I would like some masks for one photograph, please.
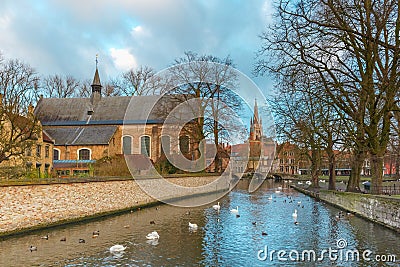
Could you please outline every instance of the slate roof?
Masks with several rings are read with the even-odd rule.
[[[110,140],[114,134],[118,126],[84,126],[82,127],[63,127],[65,128],[55,127],[47,128],[46,131],[55,141],[55,145],[91,145],[108,144]]]
[[[162,123],[166,113],[161,113],[158,108],[165,108],[172,109],[171,98],[167,96],[162,98],[157,103],[159,96],[116,96],[112,97],[102,97],[94,106],[91,102],[91,98],[44,98],[39,101],[35,110],[35,114],[44,126],[79,125],[119,125],[126,124]],[[187,116],[189,112],[184,112]]]

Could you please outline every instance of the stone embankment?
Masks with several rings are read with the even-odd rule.
[[[400,199],[387,196],[383,196],[366,194],[321,190],[317,192],[315,191],[310,191],[306,189],[293,186],[296,189],[306,194],[350,212],[379,224],[383,225],[400,233]]]
[[[146,194],[134,180],[97,182],[39,185],[13,186],[0,187],[0,236],[12,234],[59,224],[67,223],[114,213],[158,203],[160,199],[162,200],[189,196],[186,191],[183,195],[177,187],[174,191],[162,189],[163,184],[157,182],[158,179],[149,179],[145,182],[152,185],[160,192],[157,199],[155,199]],[[174,178],[168,179],[168,182],[178,185],[194,188],[190,192],[191,195],[204,194],[210,193],[217,190],[222,191],[226,190],[230,187],[225,181],[221,181],[218,176],[208,176],[204,177],[196,177]],[[201,187],[207,184],[213,184],[212,189]]]

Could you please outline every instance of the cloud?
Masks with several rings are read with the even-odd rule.
[[[110,54],[113,60],[114,66],[120,70],[125,71],[126,71],[133,68],[133,69],[137,67],[137,62],[134,56],[130,53],[129,49],[121,49],[111,48],[110,50]]]
[[[208,54],[224,58],[230,55],[239,70],[250,76],[255,53],[261,47],[258,35],[265,29],[266,19],[270,14],[270,0],[234,1],[202,0],[116,0],[112,1],[104,0],[93,1],[71,0],[57,0],[26,1],[4,0],[0,2],[0,48],[6,57],[21,59],[34,66],[40,75],[56,74],[69,74],[83,80],[93,76],[95,54],[99,54],[99,70],[104,78],[117,76],[127,69],[141,65],[146,65],[158,70],[169,66],[186,51],[193,51],[199,54]]]

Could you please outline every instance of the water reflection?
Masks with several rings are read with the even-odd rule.
[[[212,208],[213,203],[205,207],[187,208],[180,208],[164,205],[84,223],[50,229],[7,239],[0,242],[0,266],[179,266],[336,266],[398,266],[394,264],[379,265],[373,262],[353,262],[337,261],[309,262],[277,261],[277,254],[273,260],[260,261],[256,254],[267,246],[269,250],[311,250],[320,251],[329,247],[337,248],[337,240],[342,239],[346,241],[348,249],[369,250],[376,254],[397,254],[400,258],[400,251],[398,247],[399,235],[390,230],[345,213],[341,214],[338,210],[290,189],[287,183],[276,183],[268,179],[259,190],[249,195],[247,191],[249,181],[241,181],[237,188],[219,201],[221,207],[219,211]],[[128,247],[123,252],[115,254],[109,252],[110,247],[117,244]],[[146,239],[146,235],[156,230],[160,235],[160,239],[150,240]],[[189,222],[195,223],[199,226],[196,231],[188,227]],[[239,217],[229,211],[239,206]],[[297,225],[292,215],[297,208]],[[30,251],[30,245],[37,246],[37,251]],[[48,240],[40,238],[48,233]],[[80,243],[78,239],[84,239],[86,243]]]

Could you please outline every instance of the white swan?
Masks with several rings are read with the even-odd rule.
[[[296,219],[297,217],[297,209],[295,209],[294,214],[293,212],[292,217]]]
[[[313,183],[310,181],[306,181],[307,186],[308,185],[311,185]]]
[[[150,233],[145,237],[150,240],[155,239],[159,239],[159,234],[155,231],[154,231]]]
[[[119,253],[125,250],[127,247],[122,246],[124,245],[120,245],[116,244],[118,245],[114,245],[109,249],[111,253]]]
[[[236,209],[231,209],[230,212],[233,213],[238,214],[239,212],[238,205]]]
[[[276,190],[275,193],[279,194],[281,191],[280,190]]]
[[[220,202],[219,202],[211,207],[214,207],[212,208],[218,211],[220,210]]]
[[[193,224],[189,222],[189,224],[188,224],[190,229],[195,230],[198,228],[197,224]]]
[[[272,200],[273,199],[272,195],[268,197],[268,200]]]
[[[301,185],[304,183],[300,181],[299,180],[298,184]]]

